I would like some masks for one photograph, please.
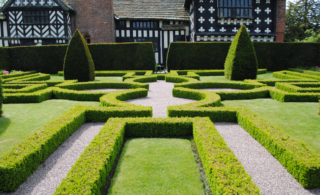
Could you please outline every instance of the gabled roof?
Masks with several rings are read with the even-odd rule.
[[[114,10],[114,14],[120,19],[158,19],[179,20],[189,20],[188,12],[185,11],[184,4],[185,0],[114,0],[113,2]]]
[[[61,6],[63,10],[68,11],[74,10],[71,5],[67,0],[51,0],[55,2],[60,6]],[[2,6],[4,7],[0,8],[0,12],[2,12],[6,10],[15,0],[9,0]]]

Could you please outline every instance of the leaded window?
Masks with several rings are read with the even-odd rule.
[[[47,24],[48,22],[48,11],[24,11],[24,15],[23,16],[25,25],[26,24]]]
[[[252,18],[252,0],[219,0],[217,1],[218,5],[218,17],[221,18]]]
[[[138,22],[140,21],[134,21],[132,22],[132,26],[133,28],[142,29],[140,28],[145,29],[157,29],[158,27],[158,22],[154,21],[142,22],[143,21]]]

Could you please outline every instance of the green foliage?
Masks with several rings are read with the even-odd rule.
[[[10,82],[14,82],[31,81],[35,81],[48,80],[50,79],[50,75],[49,74],[35,73],[33,74],[21,75],[21,76],[19,75],[12,77],[7,78],[3,78],[3,82],[5,83]]]
[[[51,87],[45,89],[29,93],[7,93],[3,95],[4,97],[3,103],[39,103],[43,101],[47,100],[51,98],[53,94],[53,90]]]
[[[278,83],[280,82],[276,83],[276,88],[287,92],[300,93],[309,93],[313,92],[320,93],[320,84],[319,82],[315,83],[302,83],[304,82],[296,83]]]
[[[65,57],[63,67],[65,80],[69,80],[76,79],[80,82],[88,81],[92,81],[95,80],[95,72],[94,74],[95,69],[93,60],[90,52],[86,42],[79,31],[80,30],[76,30],[68,46]]]
[[[278,128],[274,126],[269,122],[260,117],[255,113],[251,111],[247,108],[238,109],[237,116],[238,122],[245,130],[249,132],[251,136],[257,140],[262,145],[282,164],[303,187],[308,188],[315,188],[320,186],[320,181],[318,176],[320,175],[320,156],[316,155],[313,151],[309,150],[305,145],[299,142],[282,131]]]
[[[250,34],[246,31],[246,27],[242,24],[233,40],[229,49],[227,57],[225,63],[225,77],[228,79],[233,80],[256,79],[258,67],[258,63],[254,48],[250,38]]]
[[[47,88],[49,86],[46,84],[14,84],[4,84],[3,87],[4,88],[3,92],[6,93],[29,93],[37,91],[43,89]]]
[[[165,119],[153,118],[143,118],[135,119],[131,118],[123,119],[110,119],[99,133],[85,150],[57,189],[56,194],[101,194],[100,190],[105,184],[107,178],[112,168],[115,159],[121,148],[124,136],[135,137],[158,137],[177,136],[194,135],[196,138],[197,147],[200,148],[199,153],[206,169],[207,177],[210,182],[213,193],[246,192],[252,194],[258,193],[259,191],[252,181],[250,177],[245,171],[241,164],[234,155],[215,128],[212,122],[208,119],[169,118]],[[218,163],[209,163],[213,161]]]
[[[320,93],[296,93],[288,92],[281,90],[273,88],[271,88],[269,89],[271,98],[277,100],[281,102],[318,102],[320,94]]]
[[[3,95],[2,87],[3,89],[2,84],[2,79],[0,76],[0,117],[1,117],[3,113],[2,109]]]
[[[311,43],[319,43],[320,41],[320,33],[318,34],[315,33],[313,29],[308,29],[310,30],[306,30],[305,33],[305,34],[309,35],[308,36],[304,38],[304,39],[300,41],[301,40],[296,39],[295,42]]]
[[[296,40],[302,40],[304,39],[309,36],[304,32],[308,32],[308,30],[314,30],[317,34],[318,32],[320,23],[319,6],[320,5],[318,1],[314,0],[299,0],[295,2],[290,2],[286,12],[286,18],[285,22],[286,26],[285,38],[285,42],[292,42]]]
[[[260,70],[261,69],[268,69],[268,71],[278,71],[298,67],[296,66],[313,67],[320,63],[319,52],[320,54],[320,45],[313,43],[294,43],[262,42],[253,42]],[[176,70],[205,69],[209,70],[216,69],[223,69],[225,60],[227,56],[230,43],[216,42],[192,42],[187,43],[181,42],[171,42],[169,48],[167,60],[167,70]]]
[[[196,118],[193,124],[193,131],[195,142],[196,140],[197,149],[203,165],[209,185],[213,194],[260,194],[258,189],[242,165],[234,155],[230,148],[227,145],[211,121],[207,118]]]
[[[294,72],[290,71],[278,71],[280,72],[275,72],[273,73],[273,77],[281,79],[294,79],[307,80],[305,79],[316,81],[320,81],[320,76],[316,75],[307,74],[303,73]]]
[[[22,76],[32,74],[37,73],[37,71],[29,71],[25,72],[21,72],[15,73],[4,75],[0,75],[0,77],[2,77],[4,79],[8,79],[9,78]]]

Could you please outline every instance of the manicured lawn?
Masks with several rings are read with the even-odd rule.
[[[315,151],[320,155],[320,115],[317,114],[319,110],[319,103],[303,103],[287,102],[283,103],[272,99],[256,99],[252,100],[243,100],[223,101],[222,103],[226,106],[244,106],[248,107],[262,117],[281,129],[286,132],[293,137],[302,142]]]
[[[95,77],[95,81],[115,81],[119,82],[117,81],[122,81],[122,77]],[[59,76],[56,74],[52,74],[50,75],[51,79],[49,80],[64,80],[64,77],[63,76]]]
[[[232,80],[227,79],[223,76],[201,76],[200,79],[200,81],[214,81],[225,82],[229,82]],[[272,77],[272,72],[268,72],[265,74],[261,74],[257,76],[257,79],[277,79]],[[243,82],[241,81],[235,81],[238,82]]]
[[[21,141],[25,140],[28,136],[40,129],[46,124],[50,121],[59,116],[70,108],[75,105],[86,105],[99,106],[101,102],[83,102],[79,101],[57,100],[50,100],[40,103],[18,104],[4,104],[3,107],[4,114],[3,117],[0,117],[0,156],[1,156],[8,151],[15,145]]]
[[[203,184],[200,180],[200,173],[192,153],[191,144],[189,140],[185,139],[145,138],[140,138],[136,139],[129,139],[125,144],[114,176],[111,183],[108,194],[174,194],[192,194],[197,195],[204,194]]]

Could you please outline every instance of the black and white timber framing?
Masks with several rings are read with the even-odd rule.
[[[115,19],[116,29],[116,42],[152,42],[154,49],[156,61],[157,64],[166,64],[166,59],[168,48],[170,43],[176,41],[189,41],[189,21],[157,20],[119,20]]]
[[[271,42],[275,41],[276,31],[277,0],[191,0],[187,0],[185,6],[186,10],[188,10],[190,17],[190,41],[232,41],[241,24],[245,24],[251,37],[252,41],[260,41]]]
[[[68,43],[72,36],[72,32],[70,14],[73,10],[65,5],[59,0],[10,0],[1,8],[2,16],[0,20],[0,46],[9,46],[32,45],[64,44]]]

